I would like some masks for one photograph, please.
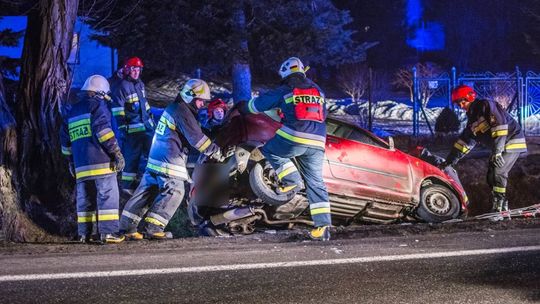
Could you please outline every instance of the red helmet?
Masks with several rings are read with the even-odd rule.
[[[465,100],[470,103],[471,102],[473,102],[476,98],[476,93],[472,87],[465,85],[460,85],[452,90],[451,99],[452,97],[452,102],[456,103],[456,104],[460,102],[461,100]]]
[[[142,60],[138,57],[132,57],[126,60],[124,65],[126,68],[133,67],[144,67]]]
[[[222,100],[218,98],[215,99],[209,103],[208,108],[208,114],[209,118],[212,118],[213,116],[213,111],[218,108],[222,108],[224,111],[224,113],[227,109],[227,106],[225,102]]]

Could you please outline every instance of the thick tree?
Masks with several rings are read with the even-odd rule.
[[[6,239],[17,241],[38,241],[53,239],[47,232],[62,233],[72,208],[72,185],[67,178],[64,162],[61,157],[58,136],[61,103],[65,99],[70,83],[70,72],[66,62],[70,52],[73,29],[78,7],[78,0],[41,0],[28,11],[28,21],[24,41],[18,97],[14,109],[14,119],[9,123],[2,122],[2,141],[0,183],[0,215],[2,226]]]

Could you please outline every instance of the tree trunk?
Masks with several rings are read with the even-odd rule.
[[[235,44],[236,51],[233,60],[232,68],[233,98],[234,102],[236,103],[242,100],[247,100],[251,99],[251,75],[249,63],[249,54],[247,33],[246,24],[246,19],[244,9],[244,1],[232,1],[233,17],[233,40]]]
[[[6,238],[15,241],[39,241],[55,239],[46,233],[66,234],[69,221],[69,215],[73,213],[73,183],[67,178],[66,165],[61,156],[58,132],[60,123],[60,104],[65,98],[72,79],[66,62],[70,51],[74,24],[78,6],[78,0],[41,0],[38,5],[28,13],[28,22],[24,42],[19,92],[15,109],[16,128],[11,127],[9,133],[4,132],[2,153],[9,151],[8,157],[3,157],[2,164],[6,165],[0,173],[0,186],[2,190],[12,194],[13,198],[3,196],[1,209],[2,225]],[[7,184],[11,190],[3,189]],[[7,182],[10,177],[11,183]]]

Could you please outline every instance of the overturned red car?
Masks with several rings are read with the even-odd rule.
[[[386,141],[359,127],[336,119],[328,119],[326,149],[323,171],[323,176],[329,192],[332,216],[335,223],[349,223],[355,221],[364,221],[378,223],[389,223],[401,220],[422,220],[430,222],[440,222],[456,218],[466,212],[467,196],[453,168],[442,170],[420,158],[409,155],[395,148],[391,137]],[[278,185],[277,178],[272,168],[257,149],[273,136],[281,124],[263,114],[242,116],[233,114],[229,122],[218,133],[216,141],[220,146],[237,145],[237,153],[225,165],[227,174],[217,174],[230,177],[229,185],[220,189],[229,189],[227,195],[228,203],[214,201],[210,205],[225,205],[234,209],[230,202],[231,198],[239,195],[244,197],[236,207],[250,207],[236,213],[239,218],[257,215],[253,207],[278,206],[286,203],[289,199],[276,193],[275,189]],[[197,166],[194,173],[195,183],[192,192],[192,200],[203,201],[195,195],[203,192],[195,190],[204,184],[208,185],[208,177],[211,173],[202,166]],[[284,219],[294,222],[303,216],[309,219],[309,211],[289,217],[277,215],[273,219],[280,219],[279,224],[285,223]],[[258,219],[264,220],[268,225],[272,223],[272,215],[262,214]],[[229,211],[226,218],[232,221],[237,220],[234,212]],[[218,224],[228,223],[222,216]],[[248,183],[242,176],[249,178]],[[242,191],[234,191],[239,187]],[[431,160],[437,157],[430,156]]]

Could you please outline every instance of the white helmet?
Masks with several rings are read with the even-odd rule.
[[[110,86],[106,78],[100,75],[93,75],[89,77],[88,77],[83,85],[81,89],[83,91],[92,91],[97,93],[106,94],[110,91]]]
[[[207,83],[200,79],[189,79],[185,84],[181,90],[180,94],[183,100],[187,103],[191,103],[192,100],[197,98],[208,101],[211,99],[210,93],[210,89]]]
[[[283,79],[290,75],[294,73],[301,73],[305,75],[305,73],[307,70],[304,66],[300,59],[296,57],[292,57],[283,62],[280,68],[279,73],[282,79]]]

